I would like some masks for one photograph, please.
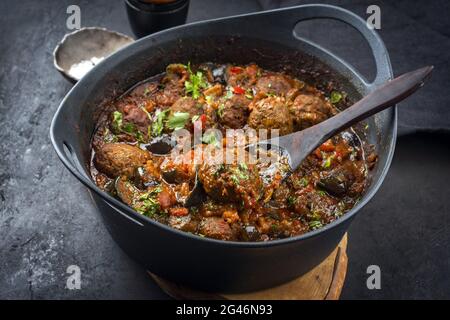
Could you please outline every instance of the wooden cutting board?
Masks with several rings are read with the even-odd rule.
[[[161,278],[149,272],[151,276],[155,281],[167,294],[176,299],[189,299],[198,300],[207,299],[258,300],[270,300],[274,299],[287,300],[335,300],[339,299],[346,275],[348,261],[346,252],[347,246],[347,234],[345,234],[338,246],[322,263],[306,274],[296,279],[282,285],[272,288],[254,292],[234,294],[207,293],[191,289],[171,282]]]

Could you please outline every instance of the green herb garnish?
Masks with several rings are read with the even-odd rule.
[[[128,123],[123,123],[123,117],[122,113],[118,111],[114,111],[113,113],[113,117],[112,126],[115,132],[118,133],[120,132],[125,133],[134,137],[140,142],[144,142],[145,138],[143,133],[137,128],[135,124],[127,122]]]
[[[287,199],[287,203],[289,207],[293,207],[295,204],[297,200],[297,198],[293,196],[289,196]]]
[[[214,173],[214,177],[217,178],[218,178],[221,172],[225,169],[225,165],[224,164],[220,164],[219,166],[218,164],[216,171]]]
[[[238,166],[240,170],[244,170],[247,171],[248,169],[248,167],[246,163],[240,163]]]
[[[199,115],[195,115],[193,116],[191,121],[193,122],[191,123],[195,123],[200,117]]]
[[[235,185],[238,185],[240,182],[239,178],[237,176],[233,175],[231,175],[230,178]]]
[[[169,109],[167,109],[163,111],[159,110],[156,113],[156,120],[153,122],[151,130],[152,130],[152,135],[155,136],[160,136],[163,130],[164,126],[164,121],[166,117],[168,110]]]
[[[244,180],[248,180],[249,178],[248,172],[248,168],[246,164],[240,164],[236,167],[232,169],[233,173],[230,178],[236,185],[240,183],[240,181]]]
[[[317,190],[317,193],[321,196],[326,196],[327,194],[325,191],[321,190]]]
[[[230,99],[233,97],[234,93],[233,94],[233,90],[230,86],[229,88],[228,86],[227,91],[225,95],[225,99],[229,100]]]
[[[186,112],[175,112],[173,115],[169,116],[169,117],[166,123],[167,127],[171,129],[176,130],[184,128],[186,124],[190,117],[190,114]]]
[[[224,104],[220,104],[217,110],[217,115],[221,118],[223,117],[224,113],[225,106]]]
[[[128,123],[123,124],[122,128],[122,132],[123,131],[127,133],[131,134],[135,133],[136,128],[134,124],[132,123],[126,122]]]
[[[303,187],[304,187],[308,186],[309,182],[309,181],[306,177],[302,177],[299,181],[299,184]]]
[[[330,167],[331,165],[332,159],[335,157],[332,155],[327,158],[325,160],[322,165],[323,169],[324,167],[325,169]]]
[[[253,98],[253,92],[251,88],[248,88],[245,93],[245,97],[250,100],[254,99]]]
[[[198,99],[200,96],[200,90],[204,88],[207,88],[208,84],[206,80],[203,79],[203,73],[200,71],[198,71],[194,74],[191,69],[190,62],[189,62],[187,66],[187,68],[189,75],[189,81],[185,81],[185,86],[186,92],[187,94],[191,94],[194,99]]]
[[[137,211],[142,214],[149,217],[153,217],[157,214],[161,214],[161,209],[158,201],[157,200],[157,195],[161,192],[161,188],[157,187],[149,192],[141,194],[138,199],[138,203],[134,205],[136,210]]]
[[[318,220],[313,220],[315,221],[310,221],[309,223],[309,227],[313,230],[315,230],[321,228],[323,226],[322,222]]]
[[[332,91],[330,97],[330,102],[334,104],[339,103],[343,97],[343,96],[340,92],[336,91]]]
[[[210,144],[214,146],[218,146],[219,144],[218,138],[214,131],[211,131],[211,132],[204,134],[202,138],[202,142],[206,144]]]
[[[113,120],[112,125],[114,129],[118,132],[121,130],[122,125],[123,121],[123,117],[121,112],[117,111],[114,111],[113,114]]]

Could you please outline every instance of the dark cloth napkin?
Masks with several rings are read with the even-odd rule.
[[[425,6],[421,1],[400,0],[396,1],[383,0],[375,2],[381,8],[381,28],[380,33],[389,52],[395,76],[426,65],[435,65],[433,75],[424,88],[402,103],[399,109],[399,135],[419,131],[431,131],[450,130],[450,52],[450,19],[442,18],[450,15],[450,2],[445,0],[429,0]],[[318,22],[305,22],[300,25],[298,31],[303,35],[339,55],[352,64],[364,75],[370,80],[375,73],[374,62],[369,48],[360,35],[350,27],[335,21],[322,20]],[[206,19],[216,17],[292,6],[318,2],[314,1],[284,0],[211,1],[192,1],[189,17],[190,21]],[[368,15],[366,11],[369,5],[374,4],[373,0],[328,0],[319,2],[338,5],[350,10],[366,19]]]

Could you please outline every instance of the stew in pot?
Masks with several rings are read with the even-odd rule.
[[[305,159],[301,166],[286,179],[282,179],[282,158],[273,150],[259,150],[256,155],[277,155],[278,162],[265,163],[244,147],[253,139],[262,139],[263,129],[269,130],[264,138],[287,134],[310,127],[336,114],[349,103],[345,93],[336,91],[325,93],[299,79],[283,73],[265,70],[254,64],[244,65],[203,63],[198,65],[171,64],[166,67],[166,72],[138,84],[113,102],[99,122],[92,143],[91,174],[97,185],[145,216],[183,231],[220,240],[247,241],[264,241],[295,236],[317,229],[339,218],[355,205],[364,192],[369,180],[368,174],[376,162],[376,155],[362,137],[364,130],[349,129],[328,140]],[[197,182],[202,185],[205,195],[204,200],[194,206],[187,206],[185,201]],[[223,159],[229,157],[232,161],[216,161],[218,157]],[[196,139],[195,132],[200,132],[200,138]]]

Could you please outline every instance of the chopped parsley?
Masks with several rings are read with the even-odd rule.
[[[197,73],[193,73],[191,69],[190,62],[189,62],[187,66],[187,69],[189,73],[189,81],[185,81],[185,86],[186,92],[187,94],[191,94],[194,99],[198,99],[200,96],[200,90],[208,87],[208,85],[207,81],[203,78],[203,73],[200,71],[195,72]]]
[[[169,116],[169,117],[166,123],[167,127],[170,129],[176,130],[184,128],[190,117],[190,114],[186,112],[175,112],[173,115]]]
[[[167,109],[163,111],[159,110],[156,113],[156,119],[153,123],[151,129],[153,137],[154,136],[160,136],[164,128],[164,120],[165,120],[167,115],[168,109]]]
[[[161,189],[162,188],[158,187],[148,192],[141,194],[138,199],[138,203],[135,206],[136,211],[137,211],[142,214],[149,217],[153,217],[156,215],[161,213],[161,209],[158,201],[157,200],[157,196],[161,191]]]
[[[332,155],[328,157],[327,157],[322,164],[322,167],[326,169],[330,167],[331,165],[332,159],[335,157]]]
[[[303,187],[304,187],[308,186],[309,182],[309,181],[306,177],[302,177],[299,181],[299,184]]]
[[[246,164],[239,164],[238,166],[232,169],[233,174],[230,177],[233,183],[238,184],[243,180],[247,180],[249,179],[248,168]]]
[[[319,220],[314,220],[309,222],[309,227],[313,230],[315,230],[321,228],[323,225],[321,221]]]
[[[218,138],[214,130],[203,135],[202,140],[202,142],[206,144],[210,144],[216,146],[220,145],[219,144]]]
[[[322,190],[318,190],[317,193],[321,196],[325,196],[328,194],[326,192]]]
[[[215,172],[214,173],[214,177],[217,178],[218,178],[221,172],[225,169],[225,165],[224,164],[220,164],[220,166],[219,164]]]
[[[118,111],[114,111],[113,113],[113,117],[112,126],[115,132],[118,133],[120,132],[125,133],[132,136],[138,140],[140,142],[144,142],[145,138],[143,133],[137,128],[135,124],[129,122],[125,123],[123,121],[123,117],[122,113]]]
[[[191,122],[194,123],[201,117],[198,115],[194,115],[192,118]]]
[[[230,176],[230,178],[235,185],[238,185],[240,181],[238,177],[234,175]]]
[[[247,171],[248,169],[248,167],[246,163],[241,163],[238,165],[240,170],[244,170]]]
[[[289,207],[293,207],[297,201],[297,198],[293,196],[289,196],[287,199],[287,203]]]
[[[254,99],[253,98],[253,92],[251,88],[248,88],[245,93],[245,97],[250,100]]]
[[[230,99],[233,97],[234,93],[233,94],[233,89],[232,87],[228,87],[227,90],[226,94],[225,95],[225,99],[229,100]]]
[[[220,104],[217,110],[217,115],[221,118],[223,117],[224,113],[225,106],[222,102],[222,104]]]
[[[330,102],[334,104],[339,103],[343,97],[342,93],[341,93],[337,91],[332,91],[330,97]]]
[[[113,114],[113,120],[112,125],[114,129],[118,132],[119,132],[121,127],[122,127],[123,119],[122,113],[118,111],[114,111]]]

